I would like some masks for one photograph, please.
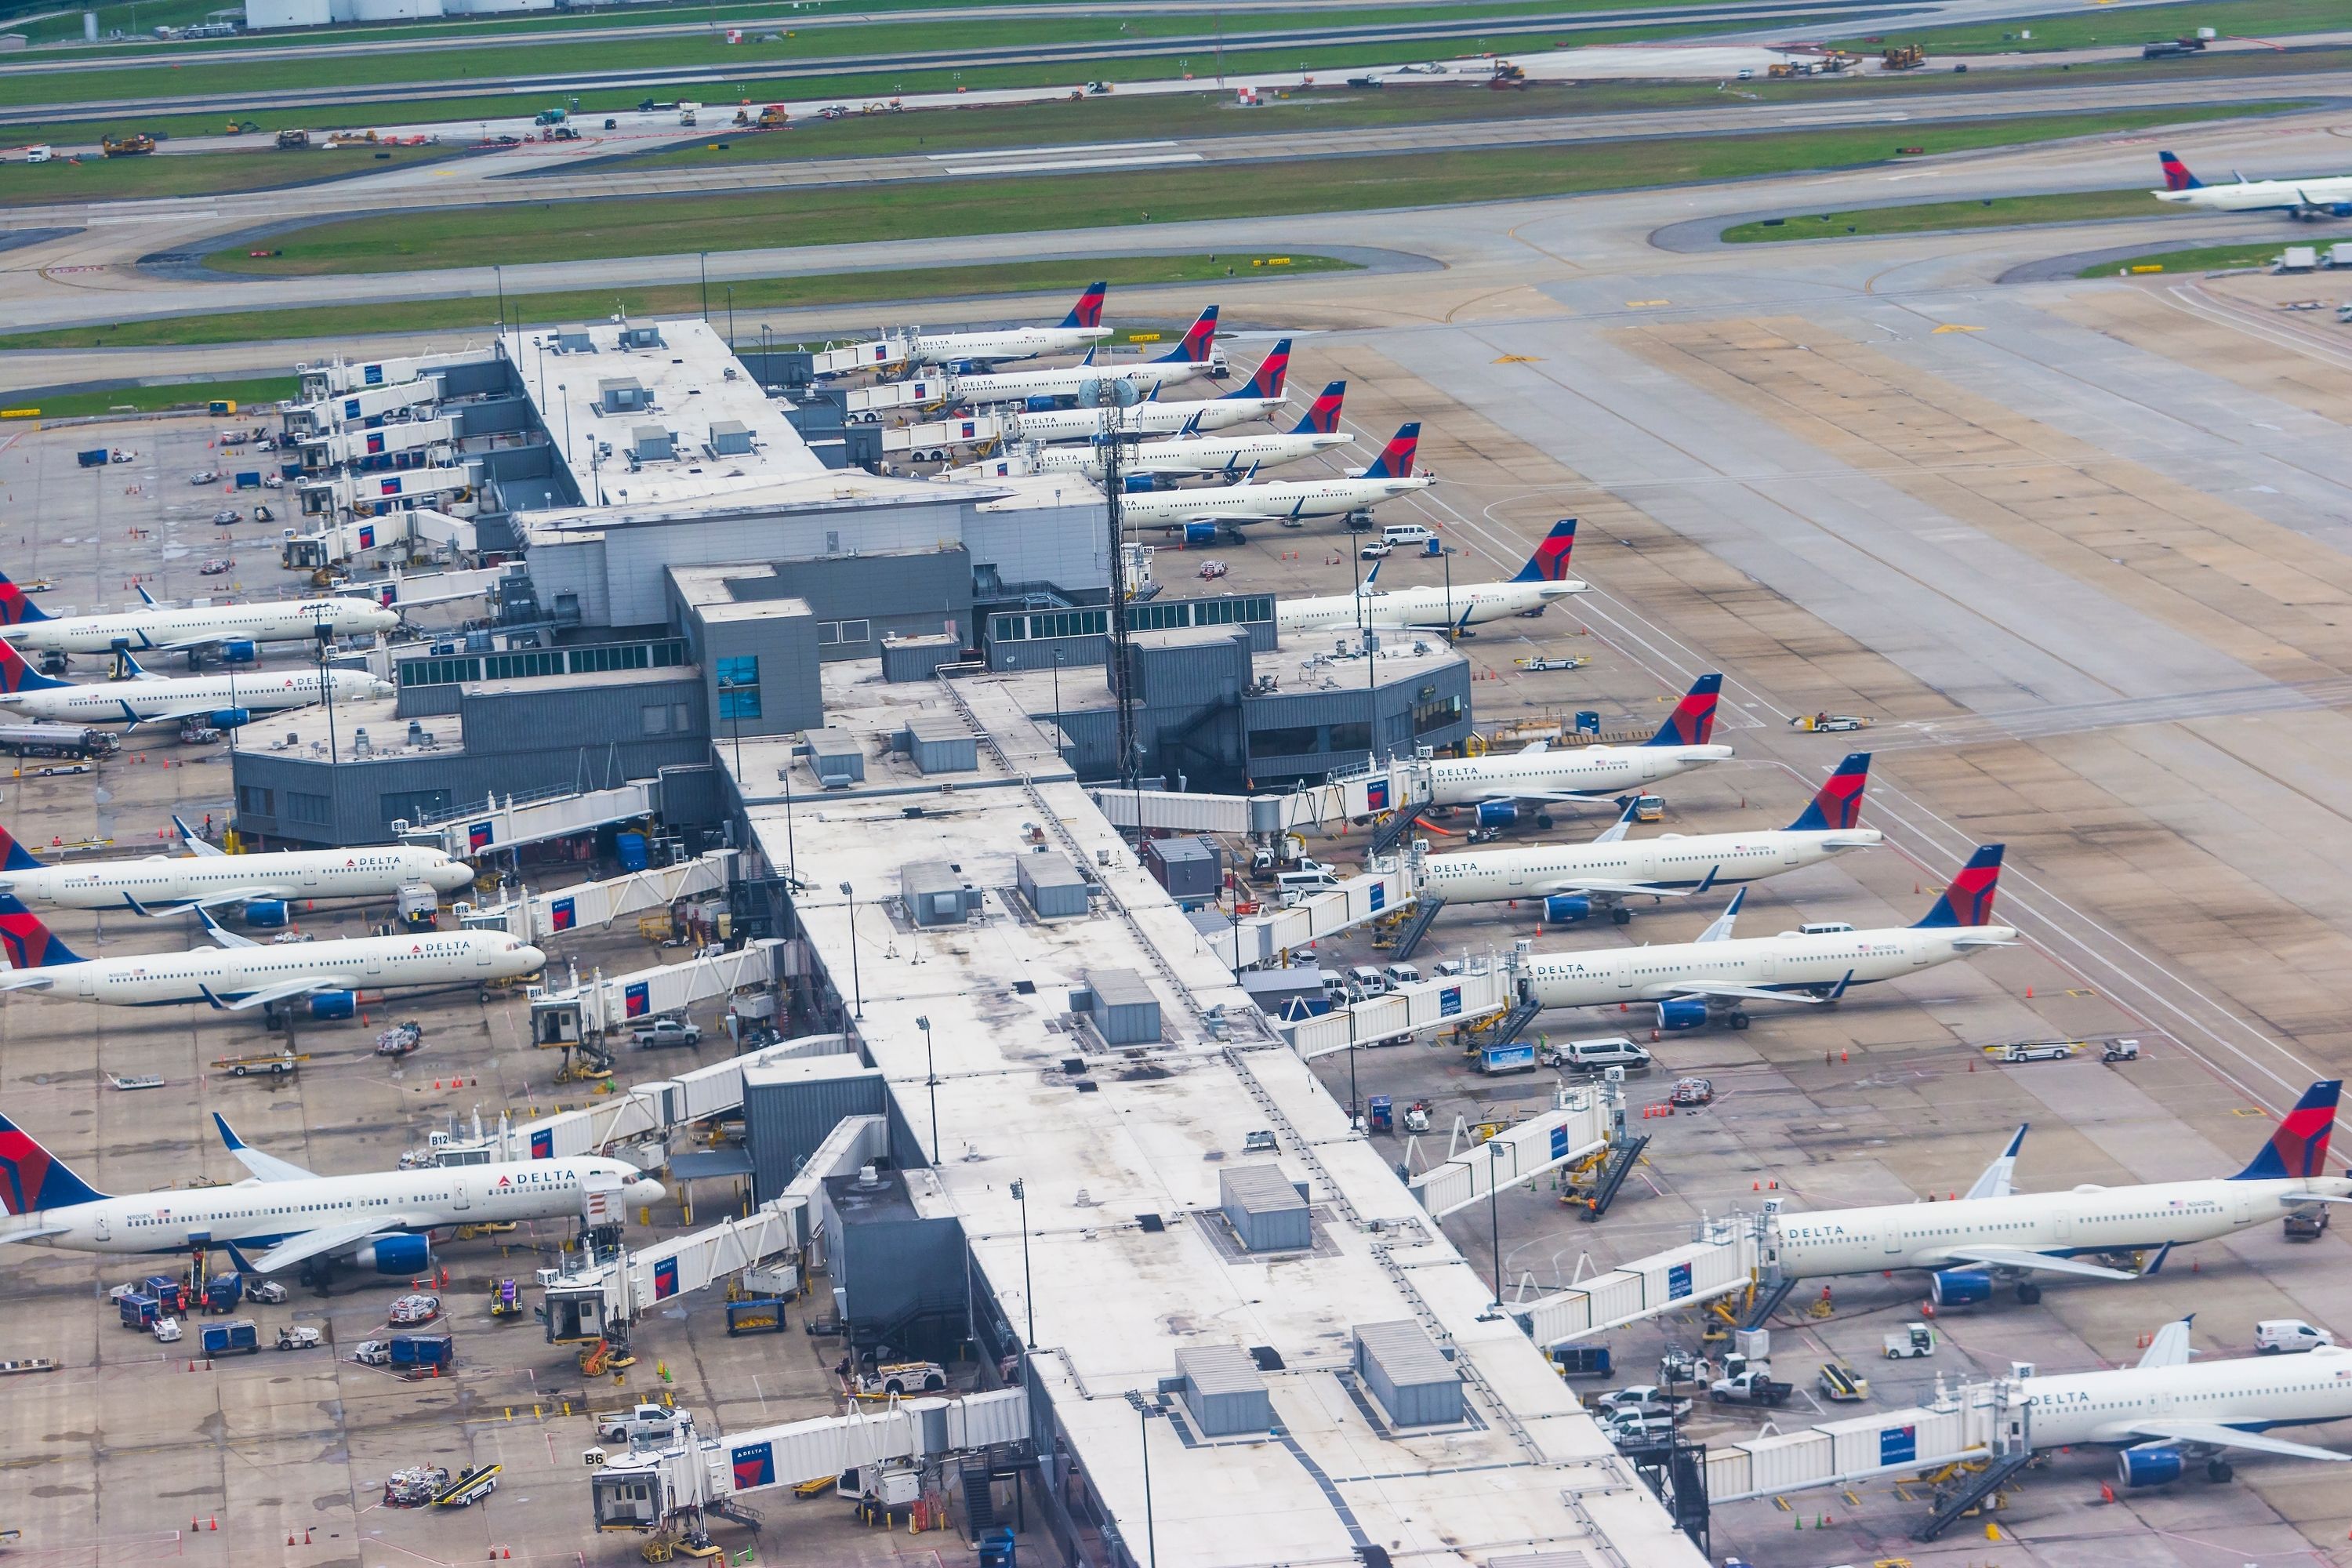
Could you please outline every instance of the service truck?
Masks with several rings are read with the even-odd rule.
[[[1794,1392],[1793,1384],[1772,1380],[1767,1367],[1750,1366],[1736,1375],[1714,1380],[1709,1388],[1710,1402],[1717,1404],[1740,1404],[1776,1406],[1788,1403]]]

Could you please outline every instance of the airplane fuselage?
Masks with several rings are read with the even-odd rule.
[[[2177,1419],[2220,1425],[2256,1432],[2276,1427],[2314,1425],[2352,1418],[2352,1350],[2330,1346],[2291,1356],[2233,1359],[2156,1368],[2135,1367],[2023,1379],[2020,1391],[2031,1406],[2031,1438],[2037,1450],[2091,1444],[2137,1444],[2147,1440],[2134,1432],[2135,1422]]]
[[[1441,587],[1418,587],[1356,595],[1334,595],[1284,601],[1277,605],[1277,629],[1283,633],[1344,632],[1366,624],[1375,629],[1431,628],[1482,625],[1508,616],[1537,614],[1550,603],[1587,590],[1587,584],[1572,581],[1512,582],[1458,584],[1450,591]]]
[[[152,857],[135,860],[61,864],[0,873],[0,889],[29,905],[80,910],[121,910],[135,904],[152,911],[227,898],[334,899],[390,897],[402,887],[422,882],[443,893],[458,890],[475,879],[472,869],[436,849],[403,846],[335,850],[283,851],[228,856]]]
[[[184,1253],[194,1239],[260,1249],[306,1231],[357,1221],[375,1210],[404,1223],[387,1224],[386,1231],[422,1232],[450,1226],[568,1217],[581,1212],[583,1182],[596,1175],[633,1181],[640,1173],[619,1162],[587,1157],[274,1181],[249,1180],[232,1185],[175,1189],[111,1197],[26,1216],[23,1222],[0,1219],[0,1229],[65,1226],[63,1234],[28,1239],[23,1244],[98,1254]]]
[[[1198,431],[1214,431],[1265,418],[1286,405],[1283,398],[1214,397],[1200,401],[1139,403],[1119,410],[1116,429],[1139,435],[1175,435],[1196,418]],[[1017,437],[1026,441],[1045,442],[1089,439],[1103,429],[1103,416],[1097,410],[1047,410],[1021,413],[1013,416]]]
[[[1139,444],[1122,458],[1122,471],[1138,474],[1202,474],[1281,466],[1350,442],[1352,438],[1342,434],[1307,433],[1228,437],[1188,437],[1177,440]],[[1101,457],[1089,447],[1038,449],[1030,459],[1039,472],[1076,471],[1099,477],[1103,468]]]
[[[1429,857],[1423,866],[1426,890],[1452,903],[1516,900],[1578,890],[1583,880],[1683,888],[1749,882],[1819,863],[1847,849],[1874,846],[1881,837],[1874,829],[1775,830],[1746,835],[1666,836],[1653,839],[1547,846]]]
[[[916,363],[947,364],[959,362],[994,363],[1066,353],[1081,353],[1111,335],[1109,327],[1015,328],[1001,331],[925,334],[917,337],[909,351]]]
[[[364,700],[387,694],[387,684],[362,671],[298,669],[288,671],[257,671],[242,674],[108,681],[17,691],[0,698],[0,704],[33,719],[86,725],[124,724],[172,716],[242,710],[249,713],[282,711],[313,705],[325,700],[331,688],[335,700]]]
[[[1984,1247],[2066,1255],[2133,1252],[2209,1240],[2284,1217],[2290,1195],[2352,1196],[2352,1181],[2326,1177],[2298,1180],[2208,1180],[2119,1187],[2080,1187],[2071,1191],[1814,1212],[1784,1212],[1778,1219],[1781,1268],[1797,1277],[1870,1274],[1892,1268],[1938,1268],[1973,1265],[1952,1255],[1955,1248]]]
[[[339,597],[321,600],[277,602],[177,609],[162,607],[100,616],[77,616],[0,627],[0,636],[22,650],[73,653],[107,653],[120,642],[136,653],[211,641],[312,642],[322,625],[337,636],[373,634],[399,625],[399,613],[363,599]]]
[[[1706,744],[1692,746],[1591,746],[1478,758],[1440,760],[1433,764],[1433,805],[1471,805],[1483,800],[1532,799],[1553,794],[1606,794],[1633,789],[1733,755],[1732,746]]]
[[[955,399],[983,403],[1036,396],[1073,396],[1088,382],[1120,379],[1135,382],[1141,396],[1150,396],[1155,390],[1176,386],[1210,374],[1213,368],[1207,362],[1147,362],[1107,366],[1073,366],[1066,369],[960,374],[950,376],[950,395]]]
[[[1790,992],[1822,992],[1844,984],[1858,985],[1888,980],[1966,957],[1977,947],[2015,940],[2014,930],[1998,927],[1906,927],[1817,934],[1786,933],[1777,936],[1535,955],[1522,984],[1525,995],[1549,1008],[1653,1002],[1689,994],[1693,985],[1737,986]]]
[[[2326,211],[2352,203],[2352,176],[2327,176],[2306,181],[2266,180],[2201,185],[2179,190],[2156,190],[2149,193],[2168,204],[2210,211],[2231,213],[2270,210]]]
[[[1179,527],[1192,521],[1222,521],[1238,524],[1284,518],[1314,518],[1340,515],[1428,488],[1434,481],[1426,476],[1385,479],[1339,478],[1317,481],[1281,481],[1129,496],[1123,499],[1121,511],[1129,525]]]
[[[331,981],[334,987],[350,991],[488,982],[536,974],[545,964],[542,952],[502,932],[466,931],[242,947],[207,947],[184,952],[96,959],[9,973],[12,982],[29,973],[48,979],[47,986],[16,985],[45,998],[104,1005],[142,1006],[207,1002],[207,994],[225,1003],[311,976]]]

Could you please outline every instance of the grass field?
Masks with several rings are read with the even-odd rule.
[[[299,155],[263,151],[51,162],[46,165],[0,164],[0,207],[251,191],[446,160],[460,154],[460,148],[354,149],[316,148]]]
[[[1334,258],[1294,251],[1277,267],[1266,267],[1265,253],[1105,258],[952,268],[869,271],[744,280],[712,287],[709,296],[713,321],[722,321],[730,299],[739,318],[755,310],[1078,289],[1097,279],[1120,287],[1234,279],[1247,280],[1360,268]],[[484,327],[496,321],[495,299],[465,298],[287,310],[227,311],[0,336],[0,350],[181,346]],[[704,296],[697,284],[507,296],[509,320],[532,325],[607,317],[616,311],[637,317],[698,314]]]
[[[0,389],[0,406],[12,412],[33,408],[42,419],[79,417],[121,411],[148,413],[186,407],[200,411],[212,400],[229,399],[242,405],[291,399],[299,391],[298,378],[291,376],[229,381],[194,381],[47,395]]]
[[[1844,39],[1848,48],[1874,51],[1884,44],[1919,43],[1931,56],[2044,51],[2142,43],[2193,35],[2199,26],[2213,26],[2221,36],[2273,38],[2352,28],[2352,8],[2340,0],[2212,0],[2203,3],[2156,5],[2103,14],[2095,10],[1952,27],[1890,28],[1883,34]]]
[[[905,238],[1026,230],[1423,206],[1738,178],[1886,161],[1897,134],[1931,153],[2136,130],[2153,116],[2122,112],[1933,125],[1629,142],[1612,145],[1519,149],[1308,161],[1253,168],[1245,180],[1214,165],[1048,178],[1032,177],[567,203],[556,220],[548,203],[420,213],[393,230],[375,219],[347,220],[297,229],[271,241],[283,253],[265,259],[220,251],[206,259],[223,269],[268,275],[390,272],[474,265],[493,254],[506,264],[668,253],[689,242],[695,249],[725,250],[849,242],[881,235]],[[2291,106],[2254,104],[2163,114],[2164,121],[2236,116]]]
[[[2179,216],[2188,210],[2157,202],[2142,188],[1873,207],[1742,224],[1726,229],[1720,237],[1727,243],[1763,243],[1853,236],[1877,236],[2079,222],[2099,219]]]
[[[2077,276],[2086,279],[2106,278],[2142,270],[2178,273],[2205,272],[2241,268],[2266,268],[2278,259],[2285,242],[2276,239],[2221,246],[2159,250],[2119,262],[2105,262],[2084,268]]]

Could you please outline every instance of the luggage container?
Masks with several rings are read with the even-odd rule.
[[[203,1352],[206,1357],[256,1353],[261,1346],[257,1323],[245,1320],[233,1320],[228,1321],[206,1324],[201,1329],[200,1341]]]
[[[388,1347],[391,1366],[415,1373],[446,1370],[454,1364],[454,1342],[451,1335],[444,1334],[394,1334],[390,1338]]]
[[[79,466],[84,468],[97,468],[106,466],[110,460],[110,453],[107,447],[79,451],[76,456]]]
[[[1535,1071],[1537,1068],[1537,1047],[1532,1042],[1520,1041],[1479,1047],[1475,1069],[1484,1075],[1494,1076]]]
[[[785,1303],[780,1300],[771,1298],[732,1302],[727,1305],[726,1331],[730,1338],[746,1334],[782,1332],[786,1326]]]

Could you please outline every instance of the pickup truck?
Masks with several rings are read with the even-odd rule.
[[[636,1029],[632,1037],[635,1045],[641,1047],[692,1047],[698,1045],[701,1037],[699,1026],[688,1021],[671,1018],[664,1018]]]
[[[1715,1380],[1710,1385],[1709,1397],[1712,1403],[1777,1406],[1787,1403],[1794,1394],[1793,1384],[1773,1380],[1765,1368],[1751,1368],[1735,1376]]]
[[[640,1404],[625,1413],[616,1413],[598,1417],[596,1428],[598,1436],[604,1441],[615,1443],[629,1442],[642,1436],[667,1437],[674,1430],[677,1423],[677,1414],[667,1407],[652,1404]]]
[[[1675,1420],[1691,1412],[1694,1402],[1686,1397],[1671,1396],[1656,1385],[1631,1385],[1602,1392],[1587,1401],[1588,1407],[1613,1415],[1627,1412],[1663,1415]]]

